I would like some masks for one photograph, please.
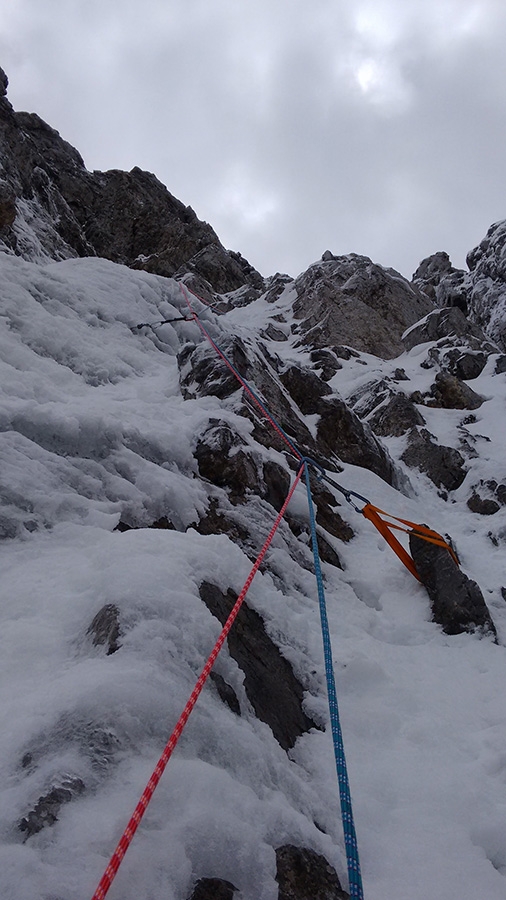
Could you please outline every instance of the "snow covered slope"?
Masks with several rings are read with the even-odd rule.
[[[4,900],[76,900],[90,898],[221,628],[199,595],[202,582],[239,592],[276,515],[269,497],[248,489],[238,502],[228,486],[202,477],[197,446],[218,422],[236,436],[229,458],[243,454],[253,472],[272,464],[293,477],[288,461],[264,426],[244,414],[241,391],[201,390],[185,368],[189,353],[209,352],[195,322],[181,322],[131,331],[133,325],[186,315],[185,299],[177,282],[98,259],[75,259],[39,266],[2,254],[0,336],[1,715],[0,894]],[[452,534],[465,571],[481,585],[498,631],[498,643],[477,633],[448,636],[432,621],[428,596],[363,517],[345,504],[336,508],[356,534],[348,541],[319,529],[341,566],[323,563],[341,712],[366,899],[503,900],[506,893],[506,605],[505,574],[506,505],[487,517],[472,512],[466,504],[472,484],[505,483],[504,437],[506,374],[494,374],[494,354],[472,386],[486,400],[464,426],[465,410],[422,406],[428,430],[444,445],[462,449],[463,428],[468,446],[465,482],[446,499],[426,475],[405,465],[406,435],[382,438],[405,488],[402,493],[370,470],[344,463],[338,480],[393,513]],[[255,715],[240,667],[225,646],[215,668],[237,699],[241,715],[221,699],[217,681],[207,684],[109,894],[112,900],[186,900],[199,877],[225,878],[236,886],[240,900],[276,900],[276,848],[286,843],[322,853],[346,881],[339,803],[327,714],[316,588],[309,546],[305,489],[297,487],[289,524],[284,522],[247,597],[304,689],[304,710],[316,725],[283,750],[268,723]],[[252,352],[266,352],[281,372],[294,365],[316,368],[290,331],[293,294],[289,284],[274,303],[264,297],[219,317],[195,303],[214,340],[226,345],[234,335]],[[353,404],[372,381],[400,388],[394,372],[403,369],[412,391],[427,392],[435,372],[422,366],[432,345],[425,343],[388,362],[363,353],[341,360],[329,388]],[[106,607],[118,629],[100,644],[91,622]],[[319,418],[290,403],[299,420],[314,439]],[[217,534],[202,526],[217,509],[228,525]],[[39,799],[51,797],[42,828]]]

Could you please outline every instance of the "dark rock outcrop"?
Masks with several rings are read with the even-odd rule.
[[[121,646],[119,642],[120,633],[119,608],[114,604],[105,604],[97,613],[94,617],[86,633],[92,636],[92,641],[94,646],[105,646],[107,655],[110,655],[117,651]]]
[[[201,878],[196,884],[189,900],[233,900],[233,896],[237,889],[231,882],[218,878]]]
[[[338,398],[321,400],[320,417],[317,428],[317,445],[326,456],[369,469],[389,484],[396,486],[398,482],[394,465],[383,446],[379,443],[370,429],[349,409],[344,401]]]
[[[455,351],[451,351],[447,354],[448,364],[448,369],[451,374],[462,380],[472,380],[478,377],[484,369],[488,359],[488,355],[482,351],[473,351],[469,350],[463,352]]]
[[[303,369],[294,365],[289,367],[280,374],[280,380],[292,398],[299,408],[303,415],[312,415],[318,413],[319,409],[319,402],[321,398],[332,393],[328,385],[313,372],[309,369]]]
[[[502,374],[506,373],[506,355],[502,355],[497,358],[495,368],[494,374]]]
[[[430,391],[438,406],[447,409],[464,409],[473,410],[479,408],[485,400],[467,385],[455,376],[448,373],[441,372],[436,375],[435,382],[431,387]]]
[[[236,715],[240,716],[241,714],[240,704],[236,694],[231,685],[229,685],[221,675],[213,669],[210,673],[210,679],[214,684],[220,698]]]
[[[247,696],[258,718],[270,727],[276,739],[284,750],[292,749],[298,737],[317,725],[303,711],[303,689],[287,659],[282,656],[278,648],[267,634],[261,616],[244,602],[227,639],[230,654],[244,673],[244,685]],[[213,584],[204,581],[199,588],[200,596],[210,611],[224,625],[238,597],[230,590],[225,593]]]
[[[407,328],[433,309],[433,305],[429,298],[395,271],[373,263],[369,258],[355,254],[335,257],[327,252],[322,261],[313,265],[295,280],[297,296],[293,309],[296,316],[302,323],[296,328],[302,335],[302,342],[313,349],[328,348],[335,351],[339,345],[349,345],[357,350],[372,353],[382,358],[392,358],[402,352],[401,335]]]
[[[470,510],[481,515],[492,515],[499,511],[500,505],[495,500],[488,498],[482,498],[475,490],[467,501],[467,505]]]
[[[241,437],[232,431],[228,425],[212,420],[209,427],[198,442],[196,448],[195,453],[201,477],[220,487],[227,488],[232,502],[243,502],[247,491],[258,489],[260,481],[261,471],[249,453],[242,449],[245,445]]]
[[[467,501],[467,506],[471,511],[481,515],[494,515],[502,506],[506,505],[506,484],[500,483],[493,479],[485,481],[483,480],[473,486],[471,495]]]
[[[472,632],[477,629],[496,635],[496,630],[479,586],[465,575],[453,559],[448,551],[410,533],[409,541],[410,551],[421,580],[425,586],[431,600],[433,620],[442,626],[444,632],[448,634],[458,634],[464,632]]]
[[[465,479],[466,471],[462,454],[456,449],[435,443],[427,429],[421,429],[413,428],[409,434],[408,445],[401,458],[408,466],[415,467],[424,472],[437,487],[444,488],[449,491],[456,490]]]
[[[2,71],[0,78],[2,89],[0,96],[0,154],[3,166],[0,187],[0,239],[16,253],[27,258],[43,255],[57,259],[78,256],[97,256],[166,276],[171,276],[189,271],[197,273],[219,292],[233,291],[247,284],[259,292],[265,288],[263,278],[240,254],[225,250],[211,226],[199,220],[193,210],[176,199],[155,176],[136,167],[129,171],[88,172],[79,153],[37,115],[14,111],[6,98],[7,77]],[[17,218],[23,224],[17,229]]]
[[[286,844],[276,849],[276,877],[279,887],[278,900],[349,900],[349,894],[342,889],[338,876],[335,870],[322,855],[310,849],[298,847],[290,844]]]
[[[468,299],[470,288],[468,276],[464,270],[455,269],[452,265],[447,252],[438,252],[426,258],[421,262],[413,276],[412,282],[440,307],[457,307],[466,315],[468,310]]]
[[[400,393],[393,396],[389,402],[375,411],[367,422],[377,436],[400,436],[415,426],[423,426],[425,421],[414,403],[403,394]]]

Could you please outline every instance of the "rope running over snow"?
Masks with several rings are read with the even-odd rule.
[[[284,503],[254,564],[231,612],[204,667],[173,731],[114,852],[93,896],[92,900],[104,900],[106,895],[145,812],[189,717],[203,688],[216,659],[237,616],[254,577],[261,564],[279,526],[304,470],[305,466],[301,465]]]
[[[341,811],[347,861],[350,896],[354,900],[363,900],[363,892],[358,847],[354,823],[346,760],[342,735],[336,689],[330,634],[327,615],[325,594],[318,547],[315,516],[311,489],[308,463],[304,459],[304,467],[309,513],[310,527],[316,579],[317,583],[324,655],[329,710],[340,797]]]

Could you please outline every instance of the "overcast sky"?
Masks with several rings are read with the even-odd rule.
[[[3,0],[0,15],[0,63],[9,77],[8,96],[15,109],[37,112],[80,151],[88,169],[141,168],[154,172],[170,191],[212,225],[227,248],[240,251],[265,276],[281,270],[295,276],[328,249],[337,254],[357,252],[410,276],[423,257],[444,248],[457,266],[465,266],[465,254],[480,241],[491,223],[506,217],[505,149],[506,139],[506,0],[209,0]]]

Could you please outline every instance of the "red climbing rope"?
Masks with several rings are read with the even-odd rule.
[[[92,900],[104,900],[124,856],[141,821],[154,792],[200,694],[224,642],[236,618],[255,575],[261,564],[279,526],[304,470],[304,466],[301,466],[282,507],[237,599],[235,604],[198,679],[193,690],[154,770],[116,848],[93,896]]]

